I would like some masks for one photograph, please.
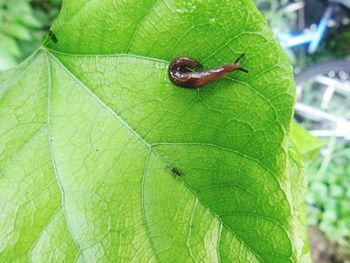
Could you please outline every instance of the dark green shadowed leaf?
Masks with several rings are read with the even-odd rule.
[[[155,1],[83,1],[64,1],[59,17],[51,29],[57,39],[47,38],[43,47],[16,69],[0,74],[0,200],[0,259],[39,262],[171,262],[266,262],[271,263],[298,262],[302,252],[304,236],[303,223],[295,213],[295,205],[303,206],[294,196],[292,175],[288,171],[288,133],[293,110],[294,83],[290,65],[259,12],[250,1],[213,0],[173,1],[169,0]],[[234,60],[242,53],[247,54],[241,63],[250,73],[237,72],[200,90],[181,89],[172,85],[167,76],[167,66],[174,56],[185,55],[197,59],[208,69]]]

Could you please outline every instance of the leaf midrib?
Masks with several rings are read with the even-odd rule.
[[[79,254],[82,250],[82,249],[73,234],[72,229],[70,225],[70,220],[69,222],[64,202],[65,204],[65,194],[60,177],[58,172],[54,155],[53,151],[52,142],[51,130],[50,119],[51,113],[50,115],[51,105],[51,93],[52,89],[51,80],[52,79],[50,62],[49,61],[48,54],[44,50],[44,54],[47,67],[48,81],[48,92],[47,97],[48,95],[47,104],[47,116],[48,138],[48,142],[52,166],[53,168],[54,175],[61,193],[61,199],[62,209],[68,230],[74,244],[79,251],[77,254]],[[83,254],[82,253],[82,258],[85,263],[85,259]],[[39,235],[38,240],[40,237]]]

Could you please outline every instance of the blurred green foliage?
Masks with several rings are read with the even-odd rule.
[[[343,58],[350,54],[350,26],[348,26],[343,28],[337,29],[332,28],[327,32],[327,36],[326,41],[321,42],[320,48],[317,53],[313,55],[308,57],[308,64],[320,63],[338,58]]]
[[[58,14],[61,0],[34,0],[30,1],[26,0],[0,0],[0,71],[16,65],[30,54],[38,47],[39,47],[49,28],[53,20]]]
[[[288,4],[288,0],[254,0],[255,4],[257,5],[259,9],[263,11],[263,13],[269,24],[273,29],[277,29],[282,32],[290,32],[294,30],[297,26],[297,14],[294,12],[284,12],[283,7]]]
[[[344,246],[349,246],[350,242],[350,205],[349,201],[350,197],[350,144],[342,141],[336,141],[334,138],[329,141],[328,147],[324,151],[324,157],[319,157],[313,162],[306,166],[306,170],[308,174],[309,186],[308,192],[306,196],[306,200],[308,205],[308,220],[310,225],[318,225],[320,229],[324,232],[329,240],[336,242]]]

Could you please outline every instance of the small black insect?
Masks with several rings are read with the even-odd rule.
[[[248,73],[249,71],[240,66],[240,61],[244,54],[241,54],[234,62],[223,65],[223,66],[205,71],[195,72],[190,72],[189,69],[197,69],[202,68],[202,64],[195,60],[189,57],[179,57],[172,60],[168,68],[168,75],[171,82],[178,87],[191,88],[191,89],[198,88],[207,84],[221,79],[233,71],[238,70]]]
[[[55,43],[59,42],[58,41],[56,34],[52,31],[50,30],[48,34],[51,40]]]
[[[174,175],[178,176],[181,176],[181,174],[179,170],[177,168],[173,167],[172,169],[171,167],[171,171]]]

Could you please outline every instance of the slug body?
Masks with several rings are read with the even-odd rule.
[[[168,75],[170,80],[174,85],[185,88],[198,88],[205,85],[216,81],[224,77],[235,70],[239,70],[247,73],[248,71],[240,66],[240,60],[244,55],[243,53],[238,59],[233,62],[214,69],[212,69],[205,71],[191,72],[189,69],[197,70],[203,67],[198,61],[188,57],[179,57],[172,60],[169,66],[168,71]]]

